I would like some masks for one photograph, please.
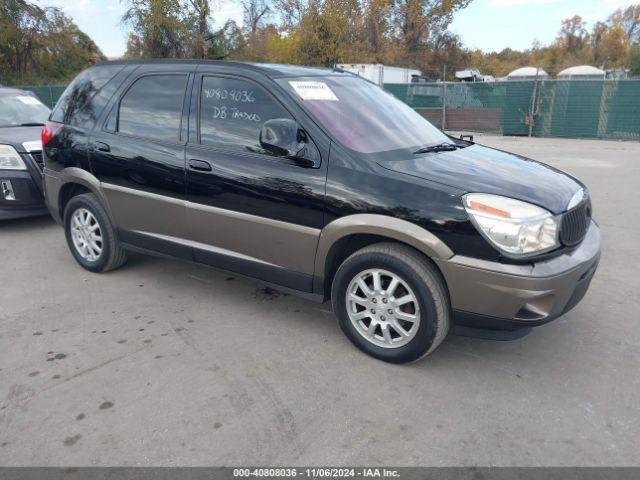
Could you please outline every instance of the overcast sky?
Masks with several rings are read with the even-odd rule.
[[[451,30],[460,35],[465,45],[472,48],[479,48],[485,51],[499,51],[506,47],[517,49],[527,49],[536,38],[544,45],[552,42],[560,27],[560,21],[579,13],[591,25],[598,20],[605,19],[612,11],[619,7],[625,7],[637,2],[625,0],[473,0],[470,6],[456,14]],[[115,0],[38,0],[41,6],[59,6],[91,37],[108,57],[115,57],[123,54],[126,46],[126,29],[121,26],[120,19],[125,9],[125,1]],[[242,11],[239,3],[229,0],[211,1],[215,5],[213,13],[217,25],[222,25],[230,17],[240,24],[242,20]]]

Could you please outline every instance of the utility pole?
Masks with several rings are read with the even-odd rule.
[[[530,107],[529,114],[528,136],[531,137],[533,128],[534,121],[533,116],[534,118],[536,100],[537,94],[538,83],[539,73],[539,68],[537,66],[536,71],[535,81],[533,89]]]
[[[446,119],[446,69],[446,64],[443,64],[443,86],[442,107],[442,123],[441,128],[444,132],[445,129]]]

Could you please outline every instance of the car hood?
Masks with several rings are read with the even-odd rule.
[[[36,150],[41,150],[41,148],[25,148],[23,144],[29,142],[40,142],[42,127],[40,126],[33,127],[6,127],[0,128],[0,144],[11,145],[20,152],[24,152]]]
[[[469,193],[486,193],[500,195],[517,199],[538,205],[556,214],[566,211],[568,204],[573,196],[583,185],[571,176],[549,166],[521,156],[478,145],[474,145],[449,152],[437,152],[414,155],[410,158],[378,162],[384,168],[457,188]]]

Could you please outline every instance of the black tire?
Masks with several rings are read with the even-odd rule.
[[[90,271],[98,273],[105,272],[118,268],[126,262],[127,258],[127,252],[121,247],[114,229],[106,212],[94,195],[88,193],[73,197],[68,203],[64,212],[64,225],[66,238],[70,251],[78,263],[84,268]],[[86,209],[91,213],[99,225],[102,238],[102,251],[95,260],[89,260],[83,257],[75,246],[72,238],[71,227],[71,221],[74,213],[80,209]]]
[[[375,358],[392,363],[405,363],[415,361],[433,352],[445,338],[449,331],[451,315],[448,292],[444,281],[440,273],[432,263],[418,252],[405,245],[393,243],[379,243],[364,248],[356,252],[346,259],[339,268],[333,280],[332,289],[332,304],[341,329],[356,347]],[[355,276],[368,269],[384,269],[400,277],[413,291],[420,307],[420,323],[414,337],[407,344],[394,348],[386,348],[375,344],[361,335],[351,321],[347,309],[346,294],[350,283]]]

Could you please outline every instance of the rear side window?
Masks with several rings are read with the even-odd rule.
[[[177,74],[175,75],[151,75],[140,78],[130,87],[120,101],[118,120],[118,132],[129,135],[167,141],[177,141],[179,137],[179,131],[184,97],[187,80],[187,75]]]
[[[82,126],[93,126],[105,102],[95,102],[94,97],[126,66],[121,64],[92,67],[80,73],[65,90],[55,106],[51,116],[51,120],[69,125]]]
[[[202,83],[200,101],[200,143],[219,145],[262,153],[266,153],[259,145],[259,133],[264,122],[271,119],[280,118],[292,118],[286,110],[262,87],[249,81],[222,77],[204,76]]]

